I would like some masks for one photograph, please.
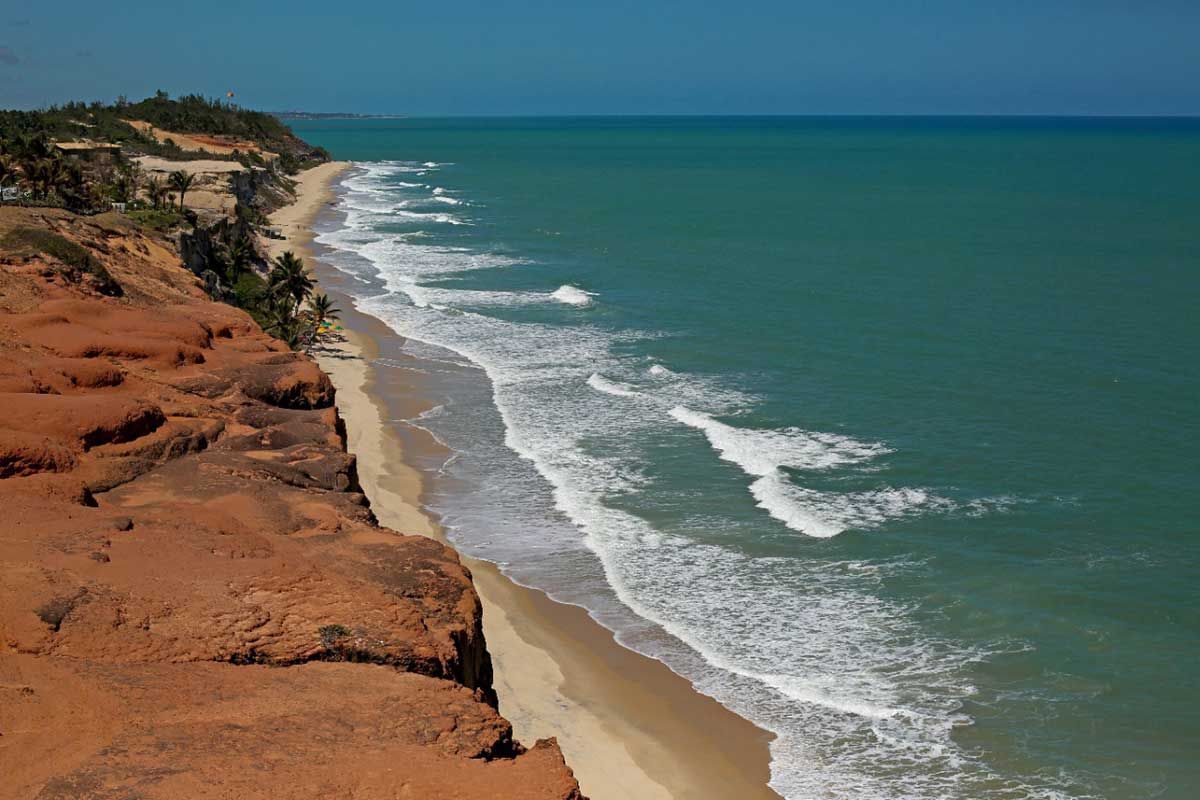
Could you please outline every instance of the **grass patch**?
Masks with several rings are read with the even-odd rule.
[[[122,296],[123,290],[103,265],[93,258],[86,248],[59,235],[43,229],[24,227],[18,227],[8,232],[0,241],[0,248],[18,255],[28,256],[40,254],[48,256],[62,263],[67,268],[68,278],[77,282],[83,273],[91,275],[97,292],[111,296]]]
[[[126,216],[140,226],[162,232],[166,232],[180,225],[182,220],[181,216],[177,211],[161,209],[144,209],[127,212]]]

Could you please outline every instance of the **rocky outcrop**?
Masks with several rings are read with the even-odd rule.
[[[278,171],[255,168],[229,174],[229,189],[239,205],[247,209],[253,209],[264,215],[295,200],[291,180],[281,175]],[[321,161],[328,160],[311,151],[302,155],[300,160],[310,160]]]
[[[185,267],[195,274],[200,275],[214,263],[219,262],[221,248],[242,238],[246,238],[253,241],[255,233],[252,225],[241,217],[220,216],[210,225],[195,225],[181,232],[178,241],[180,256]]]
[[[0,495],[6,522],[0,529],[0,766],[6,798],[80,798],[136,797],[579,798],[578,786],[552,739],[525,750],[497,712],[478,596],[455,553],[434,540],[378,527],[358,482],[328,379],[307,357],[290,352],[237,309],[208,301],[185,269],[159,263],[162,244],[114,222],[106,235],[63,213],[44,221],[83,246],[100,234],[114,278],[134,288],[122,299],[99,296],[83,285],[49,280],[39,260],[0,258]],[[0,209],[0,235],[12,215],[29,224],[27,211]]]

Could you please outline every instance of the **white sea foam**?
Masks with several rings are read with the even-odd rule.
[[[827,478],[877,465],[890,450],[883,444],[792,427],[775,430],[740,428],[717,419],[755,406],[755,398],[718,382],[622,356],[614,334],[587,324],[586,314],[559,324],[514,321],[489,313],[491,307],[560,302],[565,286],[554,292],[495,292],[470,288],[471,271],[518,265],[510,257],[375,231],[377,225],[394,231],[395,179],[409,163],[369,165],[347,177],[342,204],[348,215],[344,229],[320,236],[353,271],[366,259],[388,292],[359,295],[359,305],[419,345],[430,342],[428,358],[485,369],[504,434],[495,433],[497,453],[474,450],[459,460],[487,459],[479,524],[460,521],[456,542],[470,552],[502,562],[535,584],[556,579],[582,593],[576,596],[616,630],[621,641],[662,659],[705,691],[772,732],[772,784],[784,797],[877,800],[884,798],[1051,797],[1049,790],[1000,780],[955,744],[951,732],[969,721],[959,709],[973,691],[961,668],[997,648],[972,648],[928,637],[905,607],[880,590],[883,581],[921,571],[919,562],[834,560],[822,557],[824,542],[803,557],[760,557],[739,549],[737,524],[758,533],[762,523],[714,514],[712,520],[661,531],[632,509],[659,495],[646,464],[643,442],[703,441],[671,419],[702,432],[715,454],[747,474],[756,502],[812,535],[842,527],[866,528],[897,516],[940,508],[933,492],[881,486],[869,491],[819,492],[796,484],[805,474]],[[453,407],[421,421],[441,431],[457,418]],[[571,572],[598,563],[605,581]],[[485,448],[483,428],[468,437],[467,448]],[[692,538],[689,525],[708,534]],[[511,527],[495,532],[511,516]]]
[[[758,430],[739,428],[720,422],[708,414],[680,406],[670,409],[670,415],[680,422],[703,431],[721,457],[738,465],[750,475],[765,476],[784,466],[800,469],[821,470],[844,465],[861,463],[891,451],[882,443],[869,443],[836,434],[805,431],[798,428],[788,428],[780,430]]]
[[[570,285],[563,285],[550,294],[552,298],[562,303],[577,306],[586,306],[591,304],[594,294]]]
[[[588,385],[600,392],[620,397],[635,397],[639,395],[639,392],[623,384],[617,383],[609,380],[597,373],[592,373],[587,380]]]
[[[804,471],[826,471],[838,467],[862,464],[892,451],[881,443],[870,443],[835,434],[806,431],[796,428],[777,430],[756,430],[735,427],[719,421],[707,414],[677,405],[669,414],[679,422],[702,431],[722,459],[736,464],[755,479],[749,486],[758,506],[791,529],[819,538],[828,538],[846,530],[876,527],[890,519],[907,515],[919,509],[948,508],[949,502],[920,489],[886,487],[870,491],[850,492],[822,492],[796,485],[788,478],[783,467]]]
[[[949,502],[923,490],[906,488],[894,489],[889,487],[870,491],[845,493],[816,491],[792,484],[780,471],[776,470],[753,481],[750,489],[759,506],[790,528],[818,538],[829,538],[850,529],[867,529],[877,527],[889,520],[920,511],[949,507]]]
[[[396,209],[395,214],[400,217],[421,222],[446,224],[455,225],[469,225],[470,223],[453,215],[444,213],[436,213],[414,212],[401,209]]]

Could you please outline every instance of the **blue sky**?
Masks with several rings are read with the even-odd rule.
[[[708,0],[607,0],[603,2],[471,0],[447,2],[291,2],[121,3],[17,1],[0,9],[0,107],[34,107],[70,99],[140,98],[157,89],[218,95],[232,89],[245,105],[269,109],[428,114],[1200,114],[1200,0]]]

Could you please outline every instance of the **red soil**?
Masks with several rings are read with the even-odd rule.
[[[553,739],[524,750],[496,710],[478,597],[455,552],[432,540],[379,528],[358,485],[353,455],[347,454],[331,384],[311,360],[265,335],[241,310],[208,301],[166,243],[115,219],[82,220],[60,213],[2,209],[0,227],[41,224],[89,248],[126,291],[119,301],[69,281],[44,258],[0,258],[0,494],[5,517],[0,540],[0,798],[277,798],[335,796],[362,798],[579,798],[578,787]]]

